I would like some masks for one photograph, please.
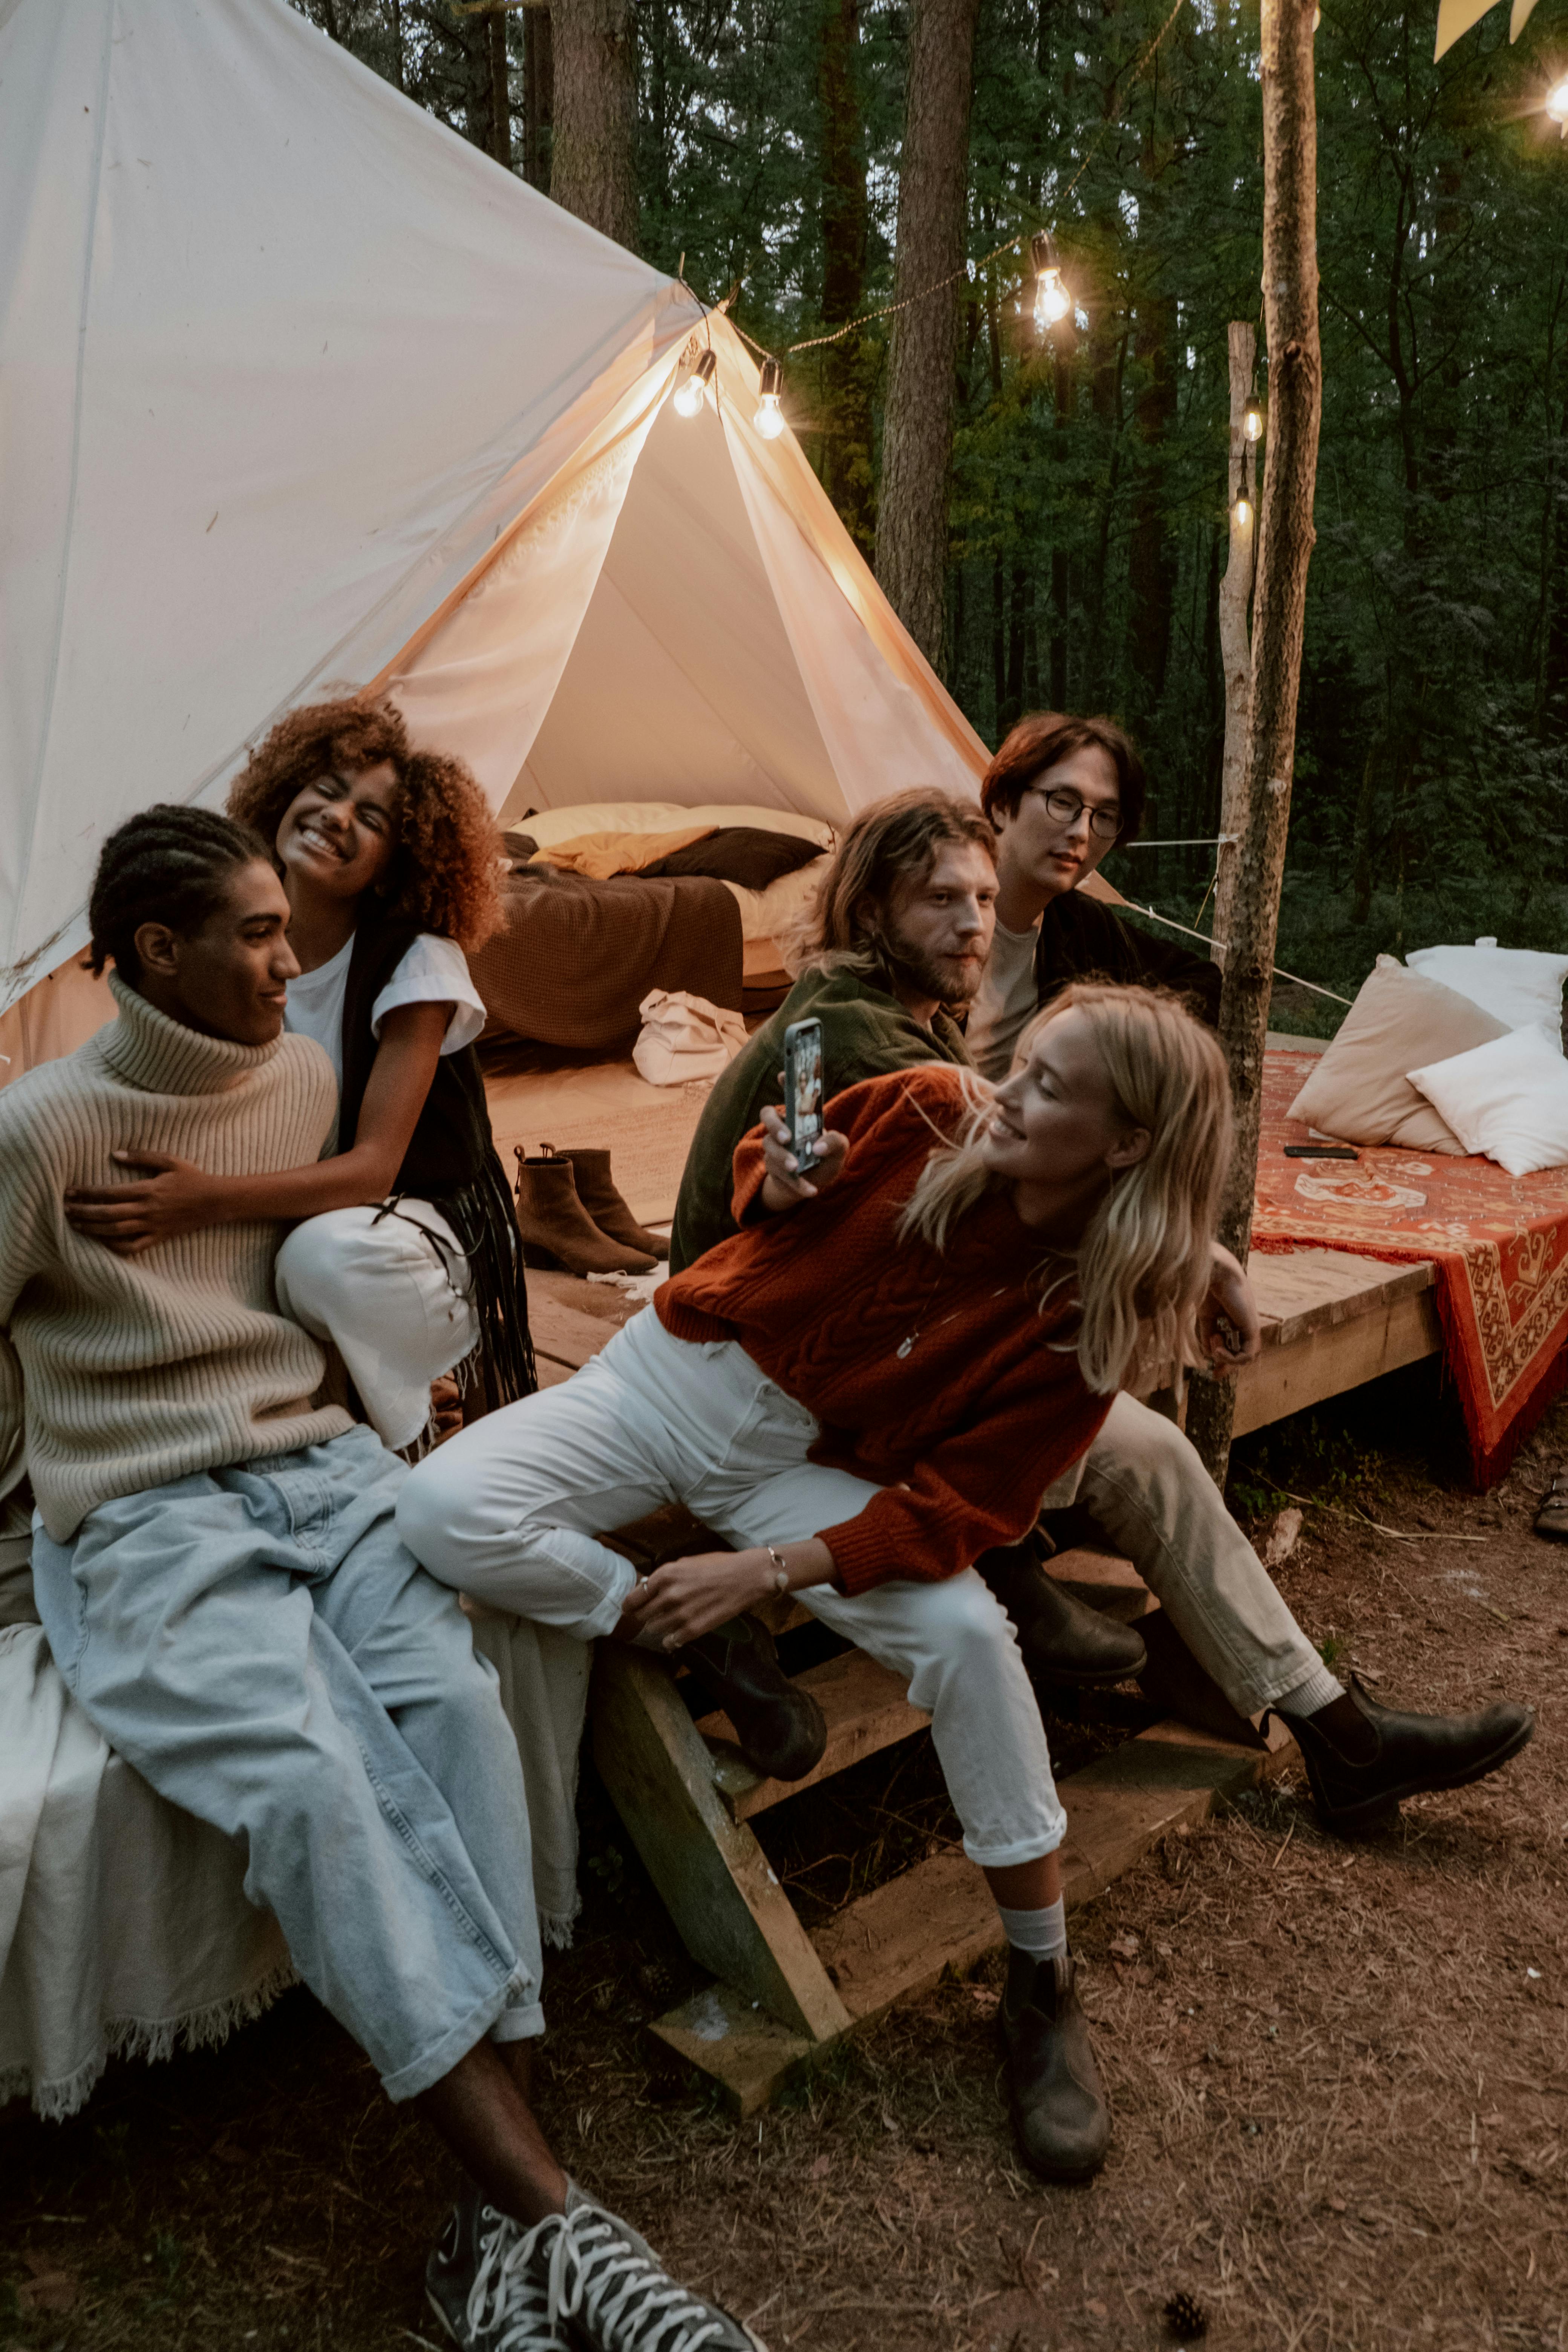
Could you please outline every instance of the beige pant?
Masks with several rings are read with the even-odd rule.
[[[1303,1713],[1333,1700],[1341,1688],[1299,1626],[1225,1503],[1190,1442],[1173,1423],[1126,1394],[1118,1394],[1097,1439],[1082,1460],[1047,1493],[1045,1508],[1063,1508],[1074,1501],[1089,1511],[1136,1568],[1190,1650],[1241,1715],[1251,1715],[1290,1696]]]

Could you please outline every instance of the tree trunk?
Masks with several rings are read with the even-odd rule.
[[[550,193],[553,200],[632,252],[637,249],[637,202],[636,171],[636,121],[637,100],[635,37],[628,0],[553,0],[552,17],[554,113]]]
[[[1139,305],[1132,348],[1141,371],[1132,415],[1140,452],[1129,552],[1131,658],[1138,695],[1135,725],[1147,731],[1154,722],[1164,687],[1172,630],[1176,568],[1166,528],[1163,470],[1164,445],[1176,411],[1176,386],[1170,362],[1176,320],[1174,298],[1159,296]]]
[[[1316,244],[1316,141],[1313,67],[1314,0],[1262,0],[1262,79],[1264,122],[1264,278],[1268,378],[1268,426],[1257,568],[1250,717],[1246,769],[1247,819],[1238,864],[1221,1003],[1220,1034],[1229,1066],[1237,1113],[1236,1149],[1221,1215],[1220,1239],[1246,1264],[1254,1207],[1264,1052],[1289,822],[1307,577],[1314,539],[1312,511],[1321,400]],[[1217,1485],[1224,1486],[1234,1413],[1234,1383],[1200,1380],[1190,1393],[1188,1430]]]
[[[941,659],[947,539],[947,499],[953,425],[959,282],[965,257],[968,136],[973,45],[978,0],[913,0],[910,35],[905,130],[900,164],[894,299],[911,303],[893,320],[884,422],[884,459],[878,539],[878,576],[895,610],[933,667]],[[952,278],[941,291],[910,300]]]
[[[1251,323],[1232,321],[1227,330],[1229,370],[1228,560],[1218,594],[1219,638],[1225,692],[1225,722],[1219,832],[1237,836],[1237,845],[1218,849],[1213,936],[1221,943],[1228,940],[1246,807],[1246,751],[1251,697],[1252,659],[1248,631],[1256,547],[1255,452],[1243,429],[1244,411],[1253,380],[1256,362],[1256,332]],[[1246,498],[1250,512],[1245,524],[1237,520],[1235,509],[1239,498]],[[1223,962],[1224,955],[1216,947],[1214,961]]]
[[[858,68],[858,0],[826,0],[821,22],[817,79],[822,145],[823,320],[829,327],[852,320],[864,309],[868,225],[866,149]],[[852,537],[867,556],[874,550],[876,527],[870,355],[864,335],[857,332],[826,347],[823,356],[823,484]]]
[[[1064,542],[1068,501],[1061,490],[1061,469],[1068,463],[1076,415],[1077,380],[1073,352],[1064,347],[1068,339],[1058,331],[1052,343],[1053,427],[1058,469],[1058,494],[1054,501],[1051,575],[1050,702],[1054,710],[1066,710],[1068,699],[1068,632],[1071,589],[1068,550]]]
[[[523,11],[524,68],[524,177],[532,187],[547,192],[550,182],[550,135],[553,119],[553,68],[551,11],[548,6],[530,6]]]
[[[489,153],[509,171],[511,166],[512,153],[507,15],[499,9],[487,16],[490,100],[490,129]]]

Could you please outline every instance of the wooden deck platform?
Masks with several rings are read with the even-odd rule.
[[[858,1651],[835,1657],[804,1673],[828,1721],[827,1751],[806,1782],[786,1785],[760,1777],[743,1763],[722,1715],[695,1720],[665,1667],[642,1653],[605,1644],[595,1672],[592,1732],[599,1770],[687,1948],[717,1981],[650,2028],[670,2060],[704,2074],[742,2113],[754,2109],[841,2039],[952,1967],[964,1969],[999,1943],[998,1917],[981,1874],[958,1851],[944,1849],[845,1908],[814,1938],[807,1935],[758,1843],[752,1823],[775,1805],[926,1727],[896,1679]],[[1253,1257],[1250,1272],[1264,1321],[1263,1353],[1238,1379],[1236,1431],[1245,1434],[1439,1349],[1431,1264],[1396,1266],[1321,1247]],[[1069,1827],[1063,1857],[1068,1906],[1089,1901],[1158,1843],[1280,1767],[1292,1750],[1284,1736],[1231,1741],[1169,1719],[1126,1741],[1060,1785]],[[620,1287],[541,1272],[528,1276],[535,1352],[545,1386],[568,1378],[639,1307]],[[1052,1570],[1079,1596],[1128,1618],[1152,1605],[1131,1564],[1089,1551],[1059,1555]],[[660,1154],[644,1186],[617,1158],[617,1174],[646,1219],[659,1221],[679,1156],[679,1136],[700,1108],[693,1099],[661,1112]],[[538,1113],[530,1087],[491,1104],[498,1133]],[[805,1614],[786,1597],[770,1612],[780,1633]],[[583,1101],[582,1113],[602,1118],[609,1107]],[[566,1107],[559,1097],[549,1108],[556,1127]],[[602,1139],[551,1132],[551,1141]]]

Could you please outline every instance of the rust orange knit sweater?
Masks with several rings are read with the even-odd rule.
[[[823,1425],[810,1457],[876,1482],[885,1489],[854,1520],[818,1531],[849,1593],[894,1579],[945,1579],[991,1546],[1016,1541],[1033,1522],[1044,1490],[1088,1448],[1110,1404],[1087,1389],[1070,1343],[1075,1317],[1068,1286],[1038,1311],[1039,1240],[1018,1220],[1007,1192],[992,1192],[951,1231],[945,1252],[898,1237],[898,1222],[938,1132],[955,1133],[963,1111],[959,1074],[946,1064],[878,1076],[843,1091],[828,1107],[827,1124],[850,1138],[845,1172],[820,1198],[775,1217],[758,1209],[764,1170],[760,1127],[736,1149],[734,1213],[743,1229],[659,1288],[653,1304],[667,1330],[689,1342],[736,1339],[763,1370]]]

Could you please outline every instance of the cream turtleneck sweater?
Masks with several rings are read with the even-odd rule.
[[[216,1174],[274,1172],[318,1157],[336,1117],[336,1087],[327,1055],[299,1034],[257,1048],[203,1034],[163,1016],[126,983],[110,977],[121,1014],[72,1055],[35,1068],[0,1093],[0,1495],[28,1471],[44,1524],[56,1542],[68,1542],[96,1504],[221,1465],[242,1464],[332,1439],[353,1424],[340,1407],[311,1408],[325,1366],[317,1343],[277,1311],[272,1267],[283,1228],[275,1221],[211,1226],[125,1258],[72,1231],[63,1213],[65,1189],[130,1181],[111,1151],[140,1149],[183,1157]]]

